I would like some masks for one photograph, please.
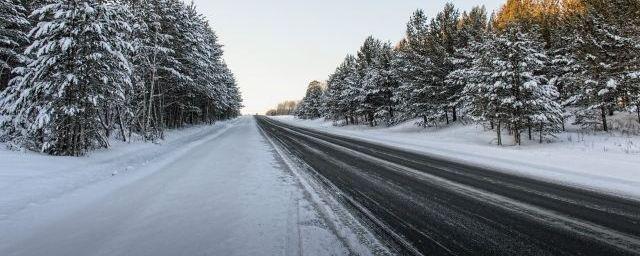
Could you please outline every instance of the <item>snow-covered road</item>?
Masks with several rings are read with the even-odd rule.
[[[16,214],[0,219],[0,255],[292,255],[341,255],[349,253],[344,242],[333,230],[290,170],[286,168],[269,143],[260,133],[253,117],[243,117],[217,136],[203,136],[204,141],[190,148],[184,148],[179,157],[161,165],[152,163],[138,170],[122,174],[39,205],[33,205]]]

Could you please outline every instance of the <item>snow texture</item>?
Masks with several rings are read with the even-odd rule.
[[[330,223],[319,211],[310,195],[277,155],[270,143],[260,134],[252,116],[238,119],[209,126],[200,126],[170,133],[167,141],[162,146],[145,144],[119,145],[108,151],[98,152],[83,158],[52,157],[38,154],[0,151],[0,255],[339,255],[350,253],[342,240],[331,231]]]

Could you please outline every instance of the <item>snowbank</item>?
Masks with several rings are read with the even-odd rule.
[[[281,116],[273,118],[290,124],[407,149],[451,159],[488,167],[512,173],[590,189],[603,191],[628,197],[640,198],[640,136],[616,134],[569,132],[559,134],[557,140],[552,143],[539,144],[534,141],[527,141],[521,146],[505,146],[501,147],[494,145],[495,134],[489,131],[485,131],[483,127],[474,125],[456,125],[440,129],[432,128],[426,129],[416,126],[413,121],[390,127],[347,126],[335,127],[332,122],[319,119],[315,120],[302,120],[289,116]]]
[[[59,157],[30,152],[20,152],[7,150],[5,146],[0,144],[0,196],[0,220],[15,214],[28,207],[43,204],[50,200],[112,177],[134,171],[152,163],[156,163],[161,160],[165,161],[177,153],[176,150],[192,146],[205,138],[228,128],[238,120],[232,120],[209,126],[202,125],[179,130],[167,131],[166,140],[158,144],[140,142],[126,143],[112,140],[112,148],[95,152],[85,157]]]

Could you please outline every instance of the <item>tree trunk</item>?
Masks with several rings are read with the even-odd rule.
[[[128,139],[125,130],[124,125],[125,127],[123,120],[120,108],[119,107],[117,108],[116,109],[118,117],[118,121],[122,137],[124,142],[128,142]]]
[[[496,129],[497,135],[497,142],[499,146],[502,146],[501,129],[501,122],[499,121],[498,120]]]
[[[156,71],[152,71],[152,76],[150,90],[149,96],[148,107],[147,117],[145,123],[144,134],[145,132],[145,137],[149,138],[148,131],[148,130],[151,124],[152,114],[154,103],[153,98],[154,100],[155,80],[155,72]],[[155,70],[155,68],[151,69]]]
[[[640,122],[640,104],[639,102],[636,106],[636,110],[639,124]]]
[[[164,97],[164,93],[163,93],[160,98],[159,101],[159,119],[160,133],[160,137],[163,141],[165,139],[164,134],[165,127],[164,112],[164,101],[165,101]]]
[[[543,122],[540,122],[540,126],[539,129],[540,127],[539,143],[542,144],[543,142],[543,130],[544,132],[543,128],[544,130]]]
[[[445,107],[445,115],[446,123],[448,126],[449,122],[449,118],[447,109]]]
[[[452,107],[452,121],[455,122],[456,122],[458,118],[457,113],[457,109],[454,105],[454,107]]]
[[[533,125],[529,119],[528,122],[528,134],[529,140],[532,140],[532,127]]]
[[[607,119],[607,112],[605,106],[601,106],[601,114],[603,129],[605,132],[609,130],[608,128]]]
[[[157,56],[158,52],[157,49],[158,35],[158,31],[154,31],[153,43],[155,48],[154,49],[152,59],[151,81],[148,107],[147,119],[145,123],[145,137],[148,137],[148,131],[151,121],[152,115],[152,111],[154,104],[154,95],[155,85],[157,77]],[[157,127],[157,121],[156,124]]]
[[[105,106],[105,117],[104,121],[105,129],[105,135],[107,138],[108,140],[111,136],[111,115],[109,106]]]

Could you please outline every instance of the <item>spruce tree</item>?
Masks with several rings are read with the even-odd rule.
[[[93,0],[78,0],[46,4],[33,12],[32,17],[38,20],[38,25],[29,33],[33,42],[27,49],[25,53],[34,59],[25,67],[18,70],[19,75],[12,83],[10,88],[3,93],[1,102],[3,113],[11,117],[2,124],[12,145],[57,155],[81,155],[90,149],[98,147],[108,147],[108,129],[105,125],[107,116],[104,110],[114,104],[118,105],[125,101],[123,93],[130,84],[129,75],[129,63],[125,56],[129,46],[126,40],[130,27],[120,14],[126,10],[117,4],[103,3]]]
[[[23,55],[23,51],[28,42],[28,38],[27,33],[30,28],[30,23],[26,17],[26,10],[21,3],[15,0],[0,0],[0,91],[6,88],[11,77],[11,73],[13,69],[26,62],[25,56]]]

